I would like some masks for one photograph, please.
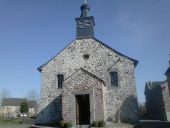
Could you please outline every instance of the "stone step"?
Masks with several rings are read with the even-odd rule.
[[[32,125],[28,128],[57,128],[55,127],[43,126]]]
[[[123,123],[106,123],[106,127],[109,128],[134,128],[134,125],[127,124]]]

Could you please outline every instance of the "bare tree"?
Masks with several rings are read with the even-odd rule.
[[[5,98],[9,98],[10,96],[10,91],[8,89],[4,88],[0,90],[0,113],[1,118],[2,118],[6,117],[4,115],[4,106],[1,106],[2,104],[2,99]],[[9,112],[9,110],[7,106],[7,115]]]
[[[30,90],[29,89],[27,96],[28,100],[33,100],[37,102],[39,102],[39,97],[38,92],[34,89]]]
[[[9,98],[10,96],[10,91],[8,89],[4,88],[1,90],[0,91],[0,107],[1,105],[2,99],[5,98]]]

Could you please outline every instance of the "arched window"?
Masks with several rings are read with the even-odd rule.
[[[111,86],[118,86],[118,72],[114,71],[112,71],[111,73],[110,71],[111,81]]]
[[[58,88],[62,88],[64,79],[64,75],[63,74],[59,74],[57,75],[58,81]]]

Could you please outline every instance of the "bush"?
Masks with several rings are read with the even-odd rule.
[[[91,126],[94,127],[98,127],[98,123],[99,122],[95,121],[93,122],[92,122]]]
[[[22,102],[20,106],[20,112],[23,113],[28,113],[29,109],[28,104],[27,102]]]
[[[72,123],[70,122],[66,122],[64,126],[64,128],[71,128],[72,127]]]
[[[62,119],[61,121],[60,119],[59,126],[61,128],[71,128],[72,126],[72,122],[70,121],[65,121]]]
[[[106,121],[102,120],[98,122],[98,127],[104,127],[105,126],[105,122]]]
[[[64,120],[60,120],[59,124],[60,128],[64,128],[65,124],[65,121]]]

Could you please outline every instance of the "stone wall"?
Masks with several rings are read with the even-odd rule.
[[[69,77],[81,68],[82,68],[103,80],[105,84],[105,88],[103,90],[103,100],[104,106],[103,104],[104,116],[105,120],[116,120],[113,119],[115,115],[122,105],[125,100],[130,96],[136,97],[135,79],[134,68],[134,62],[128,58],[124,56],[119,54],[115,51],[93,38],[88,38],[86,39],[79,39],[75,40],[56,56],[53,58],[41,68],[41,98],[40,103],[39,112],[43,110],[47,111],[47,116],[50,117],[50,110],[44,109],[57,97],[62,95],[62,90],[57,88],[57,84],[58,86],[56,75],[63,73],[65,80]],[[110,71],[115,70],[119,71],[119,87],[111,87],[110,82]],[[126,109],[128,111],[127,115],[129,118],[129,113],[131,113],[131,119],[136,121],[137,114],[136,111],[137,101],[134,102],[130,100],[129,101],[130,106]],[[89,59],[86,59],[82,56],[86,55],[84,54],[89,55]],[[46,120],[44,116],[40,116],[42,121]],[[129,107],[133,108],[135,109],[129,109]],[[59,115],[57,118],[60,119]]]
[[[63,108],[62,109],[62,114],[64,119],[66,120],[70,120],[75,124],[76,117],[75,116],[75,95],[88,94],[90,95],[90,112],[92,112],[91,115],[91,122],[95,120],[104,120],[104,111],[103,106],[104,108],[103,97],[103,90],[104,86],[101,80],[99,79],[98,79],[87,73],[84,69],[80,69],[73,75],[67,79],[64,83],[63,95],[62,104]]]
[[[163,98],[165,106],[166,116],[167,116],[167,120],[170,121],[170,95],[169,91],[168,84],[166,81],[162,86],[161,84],[162,88]]]
[[[0,109],[0,117],[5,118],[16,118],[18,114],[19,116],[20,112],[20,106],[1,106]],[[29,116],[31,116],[35,115],[35,108],[29,108]]]

